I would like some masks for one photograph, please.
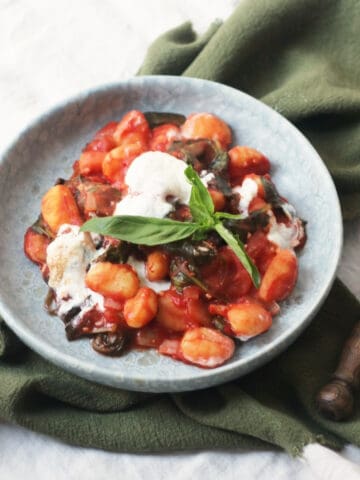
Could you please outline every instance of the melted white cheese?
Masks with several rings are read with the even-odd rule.
[[[181,203],[188,204],[191,192],[191,186],[184,175],[184,171],[187,166],[185,162],[163,152],[146,152],[137,157],[130,166],[125,177],[125,183],[129,186],[128,195],[117,204],[113,215],[135,215],[160,218],[164,217],[173,209],[173,205],[166,198],[170,196],[176,199]]]
[[[79,226],[65,224],[60,227],[56,238],[49,245],[47,249],[47,263],[49,270],[49,286],[55,291],[56,297],[59,306],[58,315],[65,315],[72,307],[82,307],[82,313],[91,309],[96,305],[99,310],[103,310],[103,296],[87,288],[85,284],[85,279],[86,271],[89,265],[100,253],[96,250],[90,235],[79,231]]]
[[[293,205],[287,202],[286,202],[282,204],[282,208],[286,215],[290,218],[296,217],[296,211]]]
[[[156,292],[158,292],[169,289],[171,285],[170,281],[166,280],[159,281],[153,282],[148,280],[146,276],[145,262],[140,260],[135,259],[134,257],[130,256],[126,263],[127,263],[133,267],[137,273],[142,286],[143,285],[152,289]]]
[[[258,185],[253,179],[249,178],[245,178],[241,186],[236,186],[238,187],[233,188],[233,192],[240,194],[239,209],[240,213],[247,217],[249,214],[248,209],[251,202],[258,194]]]
[[[245,336],[247,335],[235,335],[236,338],[244,342],[245,342],[254,337],[258,335],[251,335]]]
[[[208,187],[209,183],[215,179],[215,177],[214,173],[210,172],[209,172],[206,170],[202,170],[200,173],[200,178],[205,187]]]
[[[299,245],[300,241],[304,234],[303,227],[301,221],[297,217],[293,218],[291,222],[287,226],[283,223],[277,223],[275,216],[271,214],[269,226],[270,225],[269,231],[267,235],[268,240],[275,244],[283,249],[290,249],[294,248]],[[287,204],[291,207],[289,211],[296,210],[289,204]]]

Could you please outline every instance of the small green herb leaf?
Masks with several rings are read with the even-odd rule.
[[[187,178],[192,185],[190,200],[189,204],[191,213],[195,221],[200,223],[209,227],[214,225],[214,220],[213,216],[214,212],[214,205],[211,197],[206,187],[202,183],[200,178],[190,164],[184,171]]]
[[[81,231],[90,231],[104,235],[108,235],[118,239],[142,245],[146,245],[150,246],[168,243],[187,238],[197,231],[202,227],[195,223],[174,221],[166,218],[158,218],[135,216],[125,216],[100,217],[96,217],[89,220],[81,227]]]
[[[215,218],[220,219],[227,219],[235,221],[240,220],[244,220],[244,218],[245,218],[243,214],[232,214],[225,212],[216,212],[215,214]]]
[[[244,246],[241,241],[234,236],[231,231],[226,228],[223,224],[219,222],[215,225],[215,229],[217,232],[236,254],[247,271],[251,277],[254,284],[256,288],[259,288],[260,282],[260,275],[258,270],[246,253]]]

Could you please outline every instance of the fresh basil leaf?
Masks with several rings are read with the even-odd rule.
[[[214,212],[214,205],[211,197],[208,191],[202,182],[200,178],[194,169],[189,165],[184,172],[187,178],[192,185],[192,187],[189,205],[191,213],[195,221],[203,225],[209,226],[209,227],[214,225],[214,220],[213,216]]]
[[[207,235],[209,228],[214,228],[212,227],[205,227],[202,225],[197,224],[199,225],[199,229],[197,231],[196,230],[192,236],[193,240],[196,241],[201,241],[207,238]]]
[[[249,257],[246,252],[243,243],[233,235],[233,233],[229,230],[220,222],[215,225],[215,229],[217,232],[230,247],[238,257],[244,267],[247,271],[251,277],[254,284],[256,288],[259,288],[261,278],[258,270]]]
[[[189,204],[192,217],[197,222],[202,225],[211,226],[214,224],[214,220],[212,214],[210,214],[204,206],[201,199],[199,192],[194,186],[191,192],[190,200]]]
[[[168,123],[177,125],[179,127],[185,122],[186,118],[184,115],[174,113],[164,112],[145,112],[144,115],[146,119],[149,124],[150,128],[153,128],[164,124],[168,124]]]
[[[181,222],[163,218],[158,218],[122,215],[124,216],[100,217],[95,217],[86,222],[80,229],[82,231],[88,231],[104,235],[108,235],[115,238],[136,244],[152,246],[172,242],[186,238],[190,236],[201,228],[197,223]]]
[[[227,219],[236,221],[239,220],[244,220],[244,218],[245,218],[243,214],[232,214],[225,212],[216,212],[215,214],[215,218],[220,219]]]

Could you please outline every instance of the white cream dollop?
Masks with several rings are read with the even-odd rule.
[[[60,227],[56,238],[51,242],[47,248],[47,263],[49,270],[49,279],[48,284],[55,292],[57,302],[59,306],[58,315],[64,315],[74,307],[82,307],[82,314],[96,306],[100,310],[104,310],[103,301],[103,296],[86,287],[85,282],[86,271],[90,263],[97,257],[99,253],[96,249],[90,235],[79,231],[79,227],[74,225],[65,224]]]
[[[173,209],[173,205],[167,201],[167,197],[171,196],[177,199],[181,203],[188,204],[191,192],[191,186],[184,175],[184,171],[187,166],[185,162],[163,152],[146,152],[137,157],[130,166],[125,177],[125,183],[129,186],[128,195],[117,204],[113,215],[135,215],[160,218],[164,217]]]
[[[209,186],[209,183],[215,179],[215,174],[206,170],[202,170],[200,173],[200,178],[204,186],[207,187]]]
[[[268,240],[283,249],[292,249],[299,245],[301,240],[304,235],[304,229],[301,220],[297,217],[292,218],[288,225],[280,222],[278,223],[274,215],[271,215],[269,225],[270,227],[267,236]],[[295,210],[289,203],[288,205],[290,206],[289,211]]]
[[[240,186],[234,187],[232,191],[240,195],[239,208],[240,213],[247,217],[249,214],[248,209],[251,202],[258,194],[258,187],[257,182],[250,178],[245,178]]]

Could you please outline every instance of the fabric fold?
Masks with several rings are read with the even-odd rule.
[[[208,31],[200,37],[194,32],[191,22],[186,22],[161,36],[150,46],[148,53],[138,73],[140,75],[149,73],[153,74],[161,74],[172,75],[181,75],[183,72],[191,63],[208,43],[221,25],[221,22],[215,22],[209,27]],[[160,49],[161,55],[158,54]]]

